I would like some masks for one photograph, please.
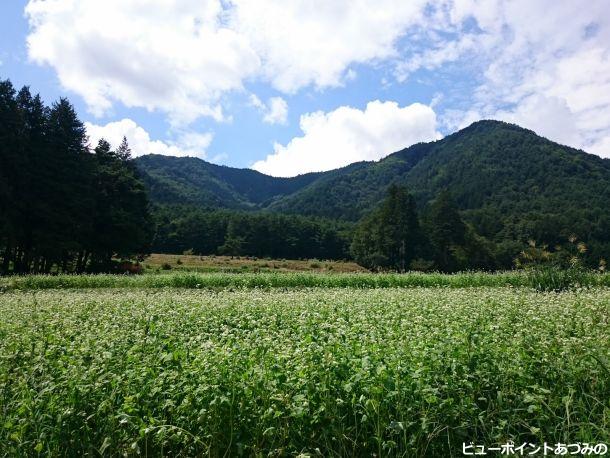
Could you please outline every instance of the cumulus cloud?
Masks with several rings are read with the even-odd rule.
[[[106,114],[117,100],[129,107],[140,107],[168,112],[175,124],[191,122],[201,115],[223,120],[222,96],[229,91],[241,90],[245,79],[255,77],[268,81],[281,91],[292,92],[311,84],[320,87],[339,85],[350,64],[386,58],[395,52],[394,43],[407,26],[419,20],[425,0],[414,0],[407,3],[400,0],[341,0],[337,1],[265,0],[254,2],[247,0],[105,0],[29,0],[25,10],[30,26],[28,49],[30,60],[53,67],[64,87],[81,95],[94,114]]]
[[[25,9],[30,24],[31,32],[28,37],[29,56],[33,61],[54,67],[63,86],[81,95],[94,114],[102,114],[110,109],[115,100],[129,107],[140,107],[167,112],[175,123],[190,122],[201,116],[211,116],[218,120],[224,119],[220,103],[221,96],[228,91],[241,89],[243,80],[259,70],[260,60],[245,37],[223,25],[221,0],[104,0],[30,0]]]
[[[209,146],[213,138],[211,133],[204,134],[191,132],[183,133],[176,142],[167,142],[151,139],[149,133],[143,128],[130,119],[123,119],[103,125],[98,125],[87,122],[85,124],[91,147],[95,147],[100,139],[105,138],[115,149],[122,142],[123,136],[127,138],[134,157],[149,154],[155,154],[175,156],[188,156],[206,158],[206,150]]]
[[[255,170],[275,176],[292,176],[308,172],[329,170],[362,160],[376,160],[418,142],[434,140],[441,136],[436,129],[436,115],[430,107],[417,103],[401,108],[395,101],[382,102],[378,100],[367,103],[365,110],[344,106],[328,113],[318,112],[302,115],[299,123],[304,135],[292,139],[287,145],[275,144],[274,152],[252,166]]]
[[[330,2],[325,0],[259,0],[255,2],[250,0],[232,0],[233,7],[231,19],[232,26],[250,42],[264,63],[261,69],[262,75],[281,91],[291,93],[311,84],[318,87],[337,86],[342,84],[345,77],[353,77],[353,72],[346,73],[350,64],[382,60],[396,55],[395,41],[410,27],[422,21],[427,0],[335,0]]]

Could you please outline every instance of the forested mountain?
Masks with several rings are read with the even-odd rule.
[[[610,253],[610,160],[552,142],[518,126],[498,121],[480,121],[437,142],[417,144],[388,156],[380,161],[355,163],[341,169],[289,178],[272,178],[250,170],[217,166],[198,159],[145,156],[136,161],[151,192],[152,201],[159,204],[182,203],[208,209],[215,208],[260,210],[357,222],[376,208],[385,196],[390,184],[404,185],[411,192],[424,217],[431,202],[444,190],[448,190],[465,219],[479,234],[494,242],[502,265],[509,265],[524,242],[531,239],[552,246],[566,240],[572,233],[587,242],[595,253]]]
[[[595,226],[610,228],[610,160],[557,144],[515,125],[497,121],[480,121],[439,141],[414,145],[376,162],[360,162],[332,171],[289,178],[273,178],[251,170],[217,166],[195,158],[174,158],[159,156],[146,156],[136,159],[151,193],[153,203],[188,203],[204,207],[266,209],[281,212],[357,221],[382,200],[389,185],[393,183],[406,185],[414,195],[419,206],[424,208],[442,189],[449,189],[461,210],[486,236],[509,230],[520,236],[529,232],[543,232],[544,221],[572,226],[573,230],[584,235],[597,230]],[[571,221],[560,221],[569,217]]]
[[[240,169],[217,165],[192,157],[181,158],[157,155],[147,155],[137,159],[136,163],[142,173],[153,202],[164,204],[188,204],[204,208],[254,209],[266,206],[275,198],[291,194],[315,181],[321,174],[312,173],[292,178],[278,178],[265,175],[251,169]]]
[[[383,198],[389,185],[394,184],[405,184],[406,178],[410,172],[431,150],[434,143],[412,145],[414,146],[393,154],[377,162],[359,162],[340,169],[326,172],[310,185],[292,194],[272,202],[268,207],[271,210],[286,213],[292,213],[325,217],[332,217],[352,221],[356,221],[370,212]]]
[[[380,161],[366,164],[354,170],[332,176],[324,175],[308,187],[271,205],[274,210],[322,216],[339,216],[346,219],[359,219],[381,200],[389,183],[405,184],[414,195],[419,205],[425,205],[443,189],[450,189],[461,210],[494,209],[503,217],[535,212],[560,215],[567,208],[586,208],[589,212],[606,208],[610,192],[610,160],[557,144],[538,136],[534,132],[500,121],[480,121],[437,142],[416,145],[388,156]]]

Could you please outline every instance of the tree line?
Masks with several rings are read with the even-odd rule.
[[[203,210],[188,206],[160,206],[154,211],[157,228],[152,247],[153,251],[163,253],[191,253],[201,255],[213,255],[250,256],[292,259],[312,258],[325,259],[352,259],[370,270],[437,270],[449,272],[471,269],[493,270],[498,267],[491,242],[476,233],[472,226],[463,220],[449,192],[443,191],[420,216],[415,200],[404,186],[392,185],[388,189],[386,198],[378,207],[356,224],[325,219],[265,212],[250,213],[227,210]]]
[[[506,237],[499,242],[480,234],[459,209],[449,190],[443,190],[428,205],[418,208],[416,200],[405,186],[391,185],[384,200],[357,223],[322,218],[283,214],[266,211],[251,212],[212,208],[205,210],[192,206],[158,205],[153,212],[156,230],[152,245],[152,252],[175,254],[186,252],[201,255],[251,256],[290,259],[302,259],[307,258],[353,260],[372,270],[406,271],[410,270],[451,272],[467,270],[486,270],[509,269],[524,265],[519,260],[523,253],[528,251],[533,241]],[[553,245],[543,242],[538,245],[547,249],[554,260],[569,253],[571,235],[562,239],[558,234]],[[587,250],[579,255],[584,266],[595,269],[603,262],[598,250],[591,250],[587,243]]]
[[[134,257],[148,252],[153,232],[153,228],[146,191],[131,160],[130,149],[125,139],[116,151],[103,139],[93,150],[89,146],[85,128],[69,101],[63,98],[49,107],[45,105],[39,95],[33,95],[27,86],[17,92],[10,81],[0,81],[0,273],[31,273],[105,271],[111,269],[113,259]]]
[[[154,252],[167,253],[176,253],[191,252],[195,254],[266,257],[280,259],[346,259],[350,257],[349,249],[351,233],[351,225],[330,220],[265,212],[250,213],[226,210],[203,210],[187,206],[160,206],[154,211],[157,228],[152,247]]]
[[[159,206],[154,210],[156,231],[152,246],[154,253],[191,253],[201,255],[251,256],[290,259],[308,258],[353,260],[369,269],[379,271],[437,270],[447,272],[478,269],[489,270],[504,268],[497,257],[497,246],[476,232],[473,227],[463,219],[449,191],[442,191],[434,201],[420,212],[413,197],[404,186],[393,185],[388,188],[385,200],[357,224],[327,219],[265,212],[247,212],[228,210],[203,210],[189,206]]]
[[[449,192],[443,190],[426,210],[423,216],[419,215],[414,197],[408,191],[404,186],[393,185],[388,188],[387,196],[378,208],[360,222],[355,230],[351,247],[351,254],[358,263],[370,269],[403,271],[412,270],[436,270],[451,272],[469,269],[493,270],[498,266],[489,242],[475,232],[473,228],[463,220]]]

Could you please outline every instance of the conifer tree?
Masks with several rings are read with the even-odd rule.
[[[429,217],[429,237],[435,251],[436,262],[437,266],[440,270],[447,271],[455,270],[457,267],[455,258],[453,252],[455,247],[464,245],[466,230],[466,226],[460,215],[456,205],[450,194],[447,190],[443,190],[437,197],[431,206]]]
[[[50,211],[44,195],[44,183],[48,182],[46,162],[47,148],[46,130],[48,113],[39,95],[32,96],[28,87],[24,87],[18,93],[16,100],[21,122],[20,136],[22,148],[22,169],[19,173],[21,184],[20,199],[13,204],[20,206],[19,226],[21,230],[18,242],[21,248],[20,255],[15,261],[15,270],[24,273],[32,270],[37,271],[39,267],[42,245],[46,230],[46,217]]]
[[[378,209],[365,219],[357,228],[352,245],[352,253],[357,261],[366,267],[378,269],[389,269],[404,271],[409,268],[411,261],[415,258],[418,247],[422,241],[415,201],[404,187],[393,185],[388,190],[387,196]]]
[[[126,257],[147,253],[152,236],[152,225],[146,191],[131,158],[129,146],[125,138],[116,153],[106,141],[100,142],[93,155],[89,151],[85,127],[67,99],[61,99],[50,108],[46,107],[38,95],[33,96],[26,86],[17,93],[9,81],[0,81],[0,273],[80,272],[91,268],[92,260],[102,260],[103,269],[110,269],[112,257]]]
[[[2,273],[8,273],[11,263],[18,251],[16,236],[19,230],[18,223],[19,210],[15,203],[19,197],[21,160],[21,146],[19,142],[19,133],[21,129],[21,122],[15,98],[15,90],[10,81],[0,81],[0,241],[2,245]]]
[[[128,161],[132,159],[131,152],[131,150],[128,144],[127,140],[128,139],[124,136],[120,145],[118,148],[116,153],[119,159],[123,161]]]

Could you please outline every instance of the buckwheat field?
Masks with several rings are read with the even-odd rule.
[[[110,456],[121,455],[164,456],[461,456],[462,443],[545,442],[610,442],[610,289],[596,288],[559,293],[541,293],[528,288],[495,287],[449,288],[277,288],[216,289],[131,288],[8,290],[0,295],[0,456]]]

